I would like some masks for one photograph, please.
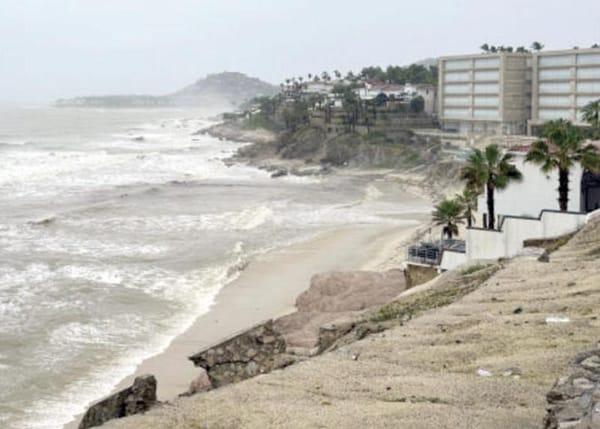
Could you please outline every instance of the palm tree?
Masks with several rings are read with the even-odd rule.
[[[544,49],[544,45],[539,42],[535,41],[531,44],[531,49],[535,51],[539,52]]]
[[[541,171],[547,173],[558,168],[559,176],[558,200],[560,211],[568,211],[569,177],[570,169],[578,162],[585,170],[600,171],[600,155],[597,148],[590,144],[583,146],[584,138],[579,129],[564,119],[546,122],[541,135],[546,139],[535,141],[531,146],[527,155],[526,160],[540,165]]]
[[[474,149],[467,161],[461,172],[461,178],[466,181],[467,188],[481,192],[484,187],[486,192],[488,216],[489,220],[488,225],[489,229],[495,229],[495,207],[494,194],[496,189],[501,190],[506,188],[511,181],[521,181],[522,175],[515,165],[511,163],[513,155],[509,153],[502,153],[498,145],[493,144],[486,147],[483,151],[479,149]]]
[[[466,187],[461,194],[455,194],[455,200],[461,204],[464,208],[463,215],[467,222],[467,227],[470,229],[475,222],[475,219],[473,215],[473,211],[477,203],[478,192],[474,189]]]
[[[592,127],[592,128],[596,129],[600,128],[600,99],[589,103],[584,107],[582,111],[583,115],[583,120],[589,123]]]
[[[432,213],[433,220],[435,225],[444,225],[442,234],[446,236],[451,240],[454,235],[458,235],[458,225],[464,223],[462,215],[465,208],[458,202],[459,201],[446,199],[435,206],[435,209]]]

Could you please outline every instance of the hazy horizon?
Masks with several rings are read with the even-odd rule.
[[[243,2],[208,0],[173,0],[167,4],[154,0],[108,0],[101,2],[84,2],[72,0],[0,0],[4,12],[0,17],[0,103],[46,103],[62,97],[109,94],[164,94],[172,92],[208,74],[224,71],[237,71],[277,84],[287,77],[318,73],[324,70],[357,71],[368,65],[406,65],[426,58],[444,55],[476,52],[482,43],[528,47],[533,41],[541,41],[548,50],[587,47],[600,42],[600,3],[589,0],[573,1],[567,9],[557,0],[534,0],[527,2],[508,0],[501,3],[490,1],[460,0],[442,2],[429,0],[407,5],[389,0],[378,0],[367,4],[353,0],[286,2],[251,0]]]

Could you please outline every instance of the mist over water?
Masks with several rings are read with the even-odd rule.
[[[287,178],[272,180],[267,172],[241,165],[227,166],[220,160],[232,154],[239,145],[192,133],[211,124],[204,112],[176,110],[130,110],[6,109],[0,111],[0,342],[0,428],[58,428],[94,400],[106,394],[143,359],[162,351],[173,337],[185,330],[198,315],[208,311],[219,290],[239,274],[239,269],[256,254],[308,237],[324,229],[359,223],[402,223],[398,213],[427,211],[424,200],[399,198],[400,190],[391,191],[367,178]]]

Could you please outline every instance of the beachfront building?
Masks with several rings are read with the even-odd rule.
[[[495,191],[494,199],[497,216],[496,222],[497,228],[493,230],[487,229],[480,217],[474,226],[466,229],[465,238],[461,245],[456,245],[459,241],[455,240],[449,245],[443,240],[430,243],[419,243],[408,247],[406,262],[409,270],[417,266],[422,268],[428,266],[440,271],[448,270],[471,261],[513,257],[522,252],[528,240],[551,239],[575,232],[592,218],[600,215],[600,175],[584,170],[577,164],[570,169],[568,210],[564,212],[559,210],[558,194],[558,171],[542,172],[540,166],[526,161],[529,146],[525,145],[510,150],[514,157],[513,162],[523,175],[522,181],[512,183],[505,189]],[[485,192],[477,200],[478,213],[483,214],[487,212],[487,196]],[[600,149],[600,141],[590,142]]]
[[[510,152],[514,157],[512,161],[523,175],[523,179],[519,182],[511,182],[510,186],[502,190],[495,190],[495,210],[499,217],[496,224],[500,224],[502,216],[538,218],[543,210],[559,210],[558,193],[558,170],[553,170],[547,174],[542,172],[539,165],[526,161],[526,156],[529,149],[528,145],[510,148]],[[569,181],[569,194],[568,211],[574,213],[588,213],[600,208],[600,176],[583,170],[579,164],[575,164],[570,170]],[[487,196],[484,192],[478,199],[478,212],[485,213]],[[600,149],[600,141],[591,143]]]
[[[501,52],[495,53],[443,57],[439,59],[438,108],[439,119],[443,130],[464,133],[522,134],[526,132],[531,109],[531,66],[532,56],[528,53],[516,53]]]
[[[533,73],[532,88],[532,113],[527,132],[531,134],[533,128],[540,126],[547,121],[561,118],[572,121],[575,125],[585,125],[581,118],[581,109],[590,102],[600,99],[600,48],[540,52],[532,56]]]

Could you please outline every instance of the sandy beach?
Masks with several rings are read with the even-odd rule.
[[[191,381],[198,375],[198,371],[187,357],[238,332],[271,318],[275,318],[294,311],[296,297],[309,287],[311,276],[320,272],[365,269],[387,269],[397,267],[397,253],[402,248],[402,243],[414,234],[419,225],[413,221],[404,226],[360,225],[324,232],[312,239],[271,252],[258,257],[250,263],[237,279],[220,292],[215,303],[209,312],[199,317],[191,328],[173,340],[165,351],[142,362],[134,374],[121,381],[115,391],[130,385],[135,377],[142,374],[154,374],[158,381],[158,399],[168,402],[187,390]],[[78,422],[74,421],[65,426],[66,429],[76,428]],[[421,223],[427,216],[416,216]]]

